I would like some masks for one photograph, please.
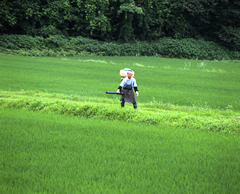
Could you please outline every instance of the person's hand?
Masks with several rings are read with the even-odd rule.
[[[120,93],[120,89],[119,89],[115,92]]]
[[[137,92],[136,90],[136,95],[139,96],[138,90]]]

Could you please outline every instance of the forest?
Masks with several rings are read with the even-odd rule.
[[[151,42],[160,40],[162,38],[168,37],[181,40],[186,38],[201,39],[217,43],[233,51],[240,51],[240,1],[236,0],[37,0],[33,1],[29,0],[2,0],[0,3],[0,34],[18,34],[32,36],[40,36],[46,38],[52,35],[59,35],[67,37],[73,36],[74,37],[80,36],[107,42],[116,42],[123,43],[135,41],[146,41]]]

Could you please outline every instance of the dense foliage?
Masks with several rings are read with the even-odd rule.
[[[227,60],[240,59],[240,51],[233,51],[212,41],[207,41],[200,39],[185,38],[180,40],[165,37],[150,43],[146,41],[136,41],[128,43],[120,43],[102,41],[86,38],[80,36],[74,37],[67,37],[60,35],[55,35],[44,38],[40,36],[36,36],[34,37],[26,35],[0,35],[0,51],[9,54],[16,54],[26,56],[78,56],[89,55],[112,56],[150,56],[172,58],[203,59],[201,60]]]
[[[57,1],[45,0],[38,0],[34,1],[26,0],[17,0],[13,1],[5,0],[0,1],[0,33],[6,33],[25,34],[33,36],[40,36],[47,37],[51,35],[80,36],[92,38],[100,40],[111,41],[115,40],[127,42],[134,40],[148,41],[157,40],[163,37],[171,37],[176,39],[189,38],[202,38],[220,43],[232,50],[240,50],[240,1],[232,0],[136,0],[61,0]]]

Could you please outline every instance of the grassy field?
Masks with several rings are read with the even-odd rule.
[[[213,108],[240,110],[240,99],[239,101],[240,91],[239,78],[240,72],[239,63],[227,61],[206,61],[190,60],[168,59],[149,57],[82,57],[56,58],[38,57],[40,58],[4,55],[0,55],[0,89],[4,91],[35,90],[53,93],[71,94],[76,95],[94,97],[106,97],[105,91],[116,91],[120,81],[119,70],[125,68],[131,68],[134,70],[140,94],[137,102],[149,102],[154,101],[178,105],[197,106],[209,106]],[[116,96],[108,96],[108,98],[116,98]]]
[[[238,183],[240,178],[239,162],[240,138],[240,108],[239,61],[207,61],[168,59],[149,57],[70,57],[66,58],[30,57],[13,56],[0,54],[0,149],[1,153],[0,164],[0,193],[240,193],[240,187]],[[105,94],[106,91],[116,91],[120,81],[119,71],[124,68],[130,68],[134,70],[140,94],[137,98],[139,108],[135,111],[130,103],[123,110],[120,106],[119,96]]]
[[[27,112],[23,110],[12,110],[0,109],[1,130],[0,135],[0,146],[2,151],[1,166],[1,183],[0,187],[1,193],[236,193],[240,193],[239,180],[240,176],[239,171],[239,136],[217,134],[215,133],[200,132],[190,129],[184,129],[159,126],[149,126],[138,124],[131,124],[118,121],[110,121],[97,119],[86,119],[72,116]]]

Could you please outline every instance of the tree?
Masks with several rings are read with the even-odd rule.
[[[157,40],[163,37],[170,37],[178,39],[185,38],[202,38],[220,43],[234,50],[240,50],[240,1],[234,0],[37,0],[33,1],[27,0],[2,0],[0,3],[0,33],[13,33],[20,34],[37,35],[46,37],[51,35],[80,36],[88,37],[101,40],[110,41],[114,40],[128,42],[135,40],[144,40],[148,41]]]

